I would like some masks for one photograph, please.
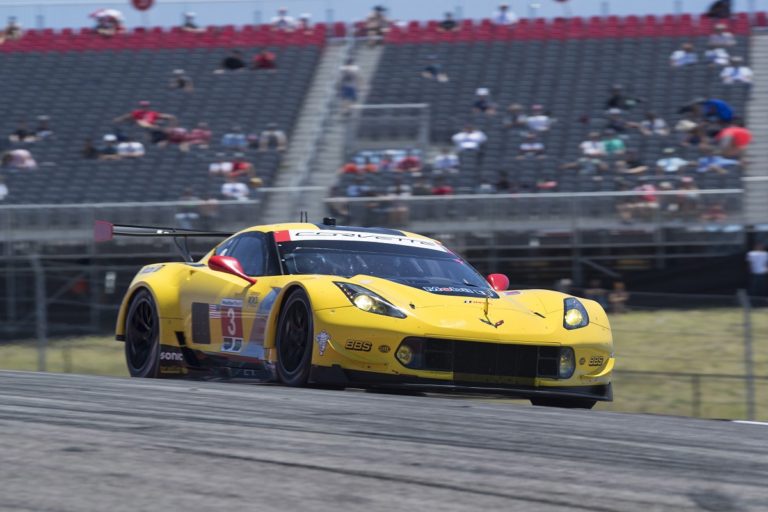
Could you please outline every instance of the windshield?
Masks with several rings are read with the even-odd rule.
[[[338,240],[303,240],[297,241],[278,242],[278,247],[285,271],[290,274],[318,274],[348,277],[359,275],[368,275],[386,279],[433,293],[448,295],[481,296],[497,297],[483,277],[472,267],[456,255],[441,246],[430,244],[430,248],[409,246],[391,243]]]

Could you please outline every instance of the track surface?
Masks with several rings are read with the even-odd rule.
[[[356,511],[426,510],[551,510],[630,511],[675,510],[768,511],[768,426],[681,418],[536,408],[498,401],[450,397],[385,395],[351,391],[300,390],[261,385],[179,381],[154,381],[0,371],[0,509],[55,511],[221,510]]]

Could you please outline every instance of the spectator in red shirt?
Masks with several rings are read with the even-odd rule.
[[[211,131],[206,122],[199,122],[196,128],[192,129],[187,135],[185,142],[187,149],[192,145],[197,145],[206,148],[209,146],[212,136]]]
[[[362,167],[362,171],[365,173],[374,173],[378,172],[378,167],[375,163],[371,162],[370,158],[366,157],[364,160],[364,163]]]
[[[438,178],[435,185],[432,189],[432,195],[454,195],[454,190],[452,186],[444,181],[442,178]]]
[[[416,172],[420,171],[422,167],[422,163],[420,158],[413,154],[412,150],[407,150],[405,157],[398,162],[396,167],[398,171]]]
[[[342,166],[339,172],[342,174],[360,174],[360,169],[356,162],[351,160]]]
[[[752,139],[752,133],[746,128],[736,123],[734,123],[725,127],[716,135],[715,139],[719,144],[724,157],[741,157]]]
[[[149,101],[144,100],[139,102],[139,108],[114,119],[115,123],[130,121],[143,128],[150,129],[158,129],[158,120],[171,120],[175,119],[175,116],[168,114],[161,113],[151,109]]]
[[[258,70],[261,69],[265,69],[272,70],[276,69],[276,54],[268,50],[264,49],[255,55],[252,60],[252,69]]]

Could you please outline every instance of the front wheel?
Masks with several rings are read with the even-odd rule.
[[[308,297],[303,290],[297,289],[291,293],[285,302],[279,317],[276,345],[278,358],[277,365],[277,372],[279,380],[284,384],[289,386],[300,387],[306,384],[310,375],[313,344],[313,322],[311,309]]]
[[[147,290],[141,290],[135,295],[130,304],[126,318],[125,333],[125,349],[126,363],[131,377],[148,378],[157,378],[159,373],[160,361],[159,326],[159,320],[155,303],[151,293]]]
[[[584,399],[554,398],[531,398],[530,400],[532,405],[537,406],[565,408],[580,409],[591,409],[595,406],[597,402],[596,400]]]

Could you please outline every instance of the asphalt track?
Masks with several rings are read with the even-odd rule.
[[[0,510],[79,511],[195,510],[218,511],[276,510],[297,511],[488,510],[537,511],[541,510],[640,511],[667,510],[768,511],[768,425],[657,416],[537,408],[491,399],[375,394],[358,391],[301,390],[262,385],[208,382],[135,380],[69,375],[0,372]]]

